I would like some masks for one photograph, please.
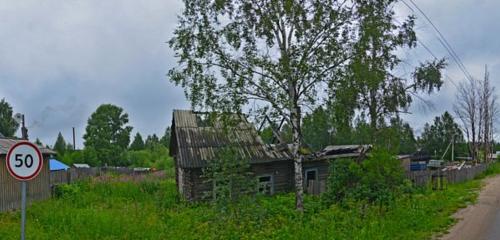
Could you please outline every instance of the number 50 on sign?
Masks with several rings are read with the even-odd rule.
[[[21,181],[28,181],[36,177],[40,172],[42,168],[43,162],[42,154],[38,148],[33,144],[29,142],[20,142],[12,146],[7,155],[6,163],[9,173],[15,178]]]

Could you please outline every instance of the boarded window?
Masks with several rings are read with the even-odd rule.
[[[268,195],[272,195],[274,192],[274,188],[273,179],[272,175],[264,175],[258,177],[258,192],[264,194]]]

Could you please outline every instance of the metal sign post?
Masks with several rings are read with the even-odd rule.
[[[24,142],[19,142],[11,147],[8,152],[6,160],[7,169],[11,176],[22,182],[21,183],[21,240],[25,239],[26,214],[27,192],[26,194],[27,183],[26,182],[35,178],[40,172],[42,168],[43,164],[43,160],[42,155],[40,151],[36,145],[27,141],[22,141]]]
[[[26,183],[27,182],[23,181],[21,183],[21,192],[22,196],[21,205],[21,240],[25,240],[25,233],[26,215]]]

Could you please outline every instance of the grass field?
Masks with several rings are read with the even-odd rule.
[[[453,221],[450,215],[467,204],[475,201],[481,183],[479,179],[460,184],[451,185],[444,191],[433,191],[421,189],[410,195],[401,196],[387,209],[352,202],[348,207],[334,206],[327,208],[320,204],[319,198],[307,197],[305,203],[306,213],[300,214],[294,210],[294,194],[277,195],[272,197],[259,197],[253,201],[245,200],[222,211],[206,204],[191,204],[179,201],[176,193],[175,182],[171,179],[164,180],[128,181],[116,177],[105,180],[89,181],[63,187],[58,193],[60,197],[30,205],[27,214],[27,239],[427,239],[439,232],[445,230]],[[18,239],[20,217],[18,212],[0,213],[0,239]],[[500,173],[500,164],[494,164],[485,175]]]

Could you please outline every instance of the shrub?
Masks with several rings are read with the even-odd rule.
[[[236,148],[226,147],[217,152],[215,158],[212,160],[208,161],[208,166],[203,169],[203,178],[207,179],[205,182],[212,185],[212,189],[205,193],[206,198],[211,198],[213,202],[220,206],[224,206],[231,202],[235,202],[243,195],[255,192],[256,186],[256,182],[254,177],[250,170],[249,162],[246,158],[242,157]]]
[[[57,185],[54,190],[54,194],[56,198],[67,198],[75,196],[81,191],[80,186],[77,184],[60,184],[62,185]]]
[[[360,194],[360,198],[368,200],[370,202],[375,202],[383,204],[386,204],[394,198],[394,194],[400,190],[404,185],[404,171],[399,161],[392,155],[385,151],[379,150],[375,150],[367,160],[362,163],[363,174],[361,180],[361,188],[359,193]]]
[[[349,159],[339,159],[330,163],[330,175],[328,179],[327,186],[327,191],[322,195],[322,199],[325,203],[330,204],[336,202],[340,202],[353,194],[353,189],[357,189],[361,178],[361,168],[358,164],[353,161]]]
[[[370,203],[377,203],[383,205],[389,204],[394,198],[396,194],[402,191],[408,191],[409,187],[404,178],[404,171],[399,161],[393,156],[386,151],[375,149],[367,159],[360,165],[351,160],[338,160],[331,162],[330,169],[330,174],[327,184],[327,192],[323,194],[322,199],[327,204],[343,202],[349,199],[361,201],[366,201]]]

